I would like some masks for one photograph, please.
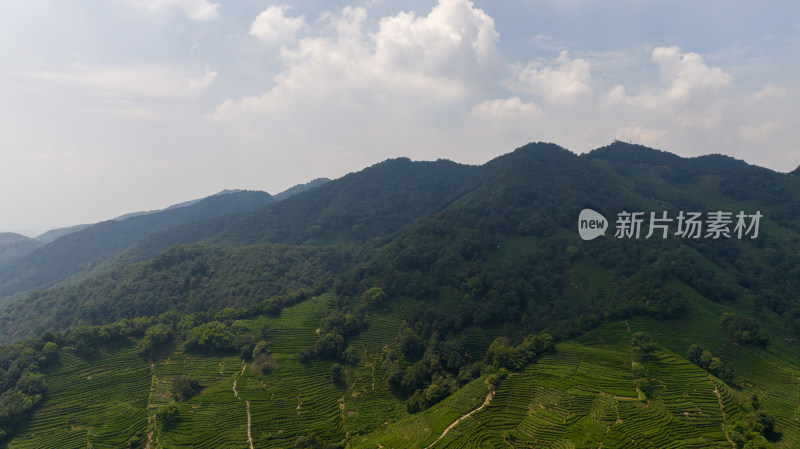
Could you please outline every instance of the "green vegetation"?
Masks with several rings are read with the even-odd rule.
[[[264,192],[241,191],[224,195],[211,196],[186,207],[169,209],[155,213],[131,217],[125,220],[109,220],[67,235],[27,255],[9,260],[0,267],[0,298],[31,290],[48,287],[85,270],[100,260],[126,248],[141,239],[151,234],[177,226],[206,218],[220,216],[236,212],[256,209],[274,201],[270,195]]]
[[[155,233],[110,258],[102,271],[74,284],[33,293],[0,310],[0,334],[9,345],[0,347],[0,441],[7,447],[244,448],[676,447],[794,448],[800,446],[800,301],[800,184],[797,177],[787,177],[720,156],[689,159],[616,142],[582,157],[550,144],[532,144],[477,168],[445,161],[415,163],[403,158],[385,162],[252,212],[188,223]],[[590,206],[612,220],[617,211],[760,210],[764,216],[758,239],[606,238],[580,241],[574,226],[579,211]]]

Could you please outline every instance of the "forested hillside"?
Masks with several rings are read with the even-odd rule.
[[[188,206],[155,213],[131,217],[122,221],[112,220],[98,223],[82,230],[63,236],[23,257],[15,258],[0,266],[0,298],[35,289],[45,288],[57,283],[74,274],[91,269],[91,264],[99,262],[102,258],[124,249],[147,235],[176,226],[205,218],[258,208],[273,201],[272,197],[264,192],[239,192],[230,194],[210,197]]]
[[[152,233],[110,257],[103,271],[74,284],[29,294],[0,309],[0,336],[7,345],[0,350],[0,440],[9,447],[240,447],[244,448],[673,447],[793,448],[800,446],[800,239],[800,179],[716,154],[689,159],[644,147],[617,142],[581,156],[549,143],[530,144],[480,166],[392,159],[249,212],[206,218]],[[578,237],[578,215],[587,207],[603,215],[611,226],[604,236],[588,241]],[[677,217],[693,212],[703,215],[703,233],[681,235]],[[623,216],[642,212],[641,235],[619,233]],[[709,213],[731,213],[726,235],[716,234]],[[759,227],[736,230],[736,215],[760,218]],[[671,218],[663,235],[650,216]]]
[[[38,241],[16,233],[0,233],[0,264],[28,254],[43,246],[43,243]]]

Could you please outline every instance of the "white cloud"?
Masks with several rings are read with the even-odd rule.
[[[104,169],[99,159],[90,155],[74,150],[63,150],[59,151],[45,150],[31,154],[30,158],[47,168],[75,176],[93,176]]]
[[[615,138],[625,141],[630,141],[638,144],[642,144],[648,146],[656,146],[662,143],[664,139],[668,134],[668,131],[657,129],[649,129],[638,123],[629,123],[617,129]]]
[[[92,107],[80,108],[75,111],[78,112],[90,114],[107,116],[111,115],[127,119],[148,120],[163,119],[164,115],[156,109],[147,107],[140,107],[121,104],[120,105],[116,105],[101,107]]]
[[[86,88],[90,94],[101,96],[139,96],[161,98],[182,98],[193,96],[206,90],[216,77],[216,73],[206,68],[204,73],[199,76],[190,69],[158,64],[140,64],[119,66],[106,66],[82,64],[73,64],[63,69],[52,69],[29,73],[34,77],[58,84]]]
[[[465,101],[477,90],[490,83],[500,59],[496,47],[498,37],[493,20],[466,0],[441,0],[426,17],[409,12],[382,18],[375,32],[366,29],[367,9],[347,7],[335,14],[329,13],[317,22],[316,34],[302,38],[294,48],[281,48],[280,59],[285,69],[274,78],[274,85],[261,96],[227,101],[220,105],[212,117],[220,119],[240,113],[254,112],[269,113],[299,107],[300,102],[310,109],[323,104],[343,110],[369,111],[372,116],[378,109],[391,114],[411,114],[432,104]],[[274,18],[286,10],[273,10],[270,16]]]
[[[216,71],[210,71],[207,67],[204,75],[198,78],[189,78],[187,81],[187,87],[189,91],[194,92],[201,91],[205,91],[214,81],[216,79],[217,73]]]
[[[590,84],[591,78],[590,74],[591,64],[583,59],[570,59],[566,50],[561,52],[552,65],[542,61],[533,61],[523,66],[516,68],[514,80],[510,84],[510,88],[516,91],[528,93],[545,98],[549,103],[558,103],[567,102],[592,94]]]
[[[632,97],[628,97],[623,86],[619,85],[614,87],[609,93],[608,99],[614,102],[624,102],[652,108],[656,108],[685,103],[696,100],[705,99],[718,94],[733,83],[733,77],[722,69],[718,67],[709,67],[700,55],[693,52],[683,53],[678,46],[658,47],[652,51],[651,60],[659,67],[661,85],[659,89],[647,91]]]
[[[472,109],[470,113],[471,117],[492,119],[497,118],[504,119],[536,116],[542,113],[542,109],[535,104],[523,102],[518,96],[504,99],[487,100],[479,104]]]
[[[763,141],[772,135],[775,131],[779,129],[779,125],[772,122],[764,122],[763,124],[756,126],[748,126],[744,125],[740,127],[738,135],[743,139],[750,141]]]
[[[401,13],[395,16],[382,18],[380,28],[375,36],[376,48],[376,59],[384,64],[398,67],[423,61],[422,68],[434,72],[446,72],[453,66],[459,67],[489,64],[497,58],[496,43],[499,35],[495,29],[493,19],[479,9],[474,8],[471,2],[460,0],[440,0],[427,17],[418,17],[413,13]]]
[[[442,0],[426,15],[407,12],[372,20],[368,9],[348,7],[326,14],[302,28],[302,37],[280,48],[278,61],[282,66],[261,95],[225,100],[206,116],[217,120],[219,128],[236,129],[237,134],[267,147],[290,147],[308,163],[341,166],[343,160],[419,153],[423,158],[433,150],[455,159],[453,153],[478,155],[499,145],[514,146],[537,140],[553,141],[581,153],[619,138],[688,155],[722,151],[740,158],[750,150],[750,142],[777,144],[786,121],[772,116],[754,118],[771,107],[785,91],[769,84],[759,92],[744,93],[726,69],[709,64],[701,55],[672,45],[649,49],[636,48],[606,52],[562,52],[554,59],[536,59],[515,64],[504,59],[496,49],[499,37],[491,17],[466,0]],[[288,7],[274,7],[272,17],[288,19]],[[752,124],[771,122],[779,128]]]
[[[264,42],[271,45],[278,45],[295,41],[297,34],[304,30],[308,27],[303,16],[295,17],[287,17],[286,14],[291,7],[287,5],[272,5],[260,13],[253,22],[249,33]]]
[[[771,99],[781,99],[787,96],[788,92],[784,89],[779,87],[772,83],[766,83],[762,89],[754,94],[754,98],[758,100]]]
[[[157,12],[175,9],[180,9],[190,18],[194,20],[205,21],[213,20],[219,17],[218,11],[220,4],[210,2],[207,0],[127,0],[129,4],[153,12]]]
[[[718,67],[711,67],[707,66],[700,55],[694,52],[682,53],[678,46],[656,48],[652,55],[652,60],[659,66],[662,82],[668,83],[669,87],[664,94],[668,99],[682,101],[688,100],[691,96],[701,90],[716,90],[726,87],[732,83],[733,77]]]

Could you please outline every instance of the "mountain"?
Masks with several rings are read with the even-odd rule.
[[[800,180],[721,155],[687,158],[640,146],[616,142],[580,156],[548,142],[529,144],[480,166],[392,159],[257,209],[193,221],[151,234],[121,253],[131,257],[75,283],[22,296],[0,312],[0,333],[6,342],[28,340],[0,348],[0,439],[10,447],[345,447],[349,448],[494,447],[798,447],[800,443],[800,300]],[[583,241],[578,216],[588,208],[609,223],[604,235]],[[701,234],[688,233],[693,213],[700,213]],[[642,216],[640,235],[626,226],[634,224]]]
[[[7,232],[5,233],[0,233],[0,244],[16,243],[23,242],[30,240],[31,239],[20,234]]]
[[[240,211],[253,210],[275,200],[266,192],[236,192],[229,194],[212,196],[188,206],[133,217],[123,220],[110,220],[92,225],[82,230],[68,234],[27,255],[0,266],[0,298],[18,294],[29,290],[46,288],[82,271],[91,269],[92,265],[100,262],[103,258],[122,250],[139,240],[153,233],[198,220]]]
[[[191,200],[175,204],[162,209],[147,211],[131,212],[112,219],[114,220],[121,221],[133,217],[151,214],[176,209],[186,207],[197,203],[207,198],[217,196],[244,192],[240,189],[226,189],[208,197]]]
[[[19,234],[13,233],[0,233],[0,264],[28,254],[34,251],[42,245],[42,244],[35,240]]]
[[[287,198],[296,194],[301,193],[312,188],[322,185],[331,181],[327,178],[318,178],[303,184],[299,184],[288,189],[274,196],[277,201],[281,201]]]
[[[80,231],[90,226],[89,224],[82,224],[63,228],[59,228],[48,231],[34,238],[35,239],[46,244],[51,242],[63,236],[76,232]]]
[[[440,209],[475,185],[482,168],[442,160],[431,162],[413,162],[406,157],[385,161],[260,209],[253,211],[215,235],[212,240],[225,245],[237,245],[257,243],[281,243],[297,245],[323,245],[349,243],[363,243],[374,238],[387,238],[402,227],[415,219]]]
[[[101,270],[150,259],[173,245],[207,241],[230,246],[258,243],[280,243],[319,246],[363,243],[376,237],[387,238],[409,221],[435,210],[476,179],[471,175],[481,169],[447,161],[425,162],[413,162],[406,158],[389,160],[314,188],[296,188],[296,194],[248,213],[231,214],[199,220],[158,232],[143,238],[97,267]],[[314,181],[304,186],[314,185]]]

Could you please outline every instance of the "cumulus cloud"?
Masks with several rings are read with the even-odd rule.
[[[517,96],[505,99],[485,100],[473,108],[470,113],[472,117],[493,119],[492,118],[508,119],[511,118],[527,118],[541,114],[543,110],[535,104],[528,102],[524,102]]]
[[[441,0],[426,17],[409,12],[382,18],[375,32],[366,29],[367,9],[346,7],[335,13],[326,14],[317,24],[317,32],[299,40],[296,46],[282,48],[279,57],[285,68],[274,79],[273,86],[260,96],[236,100],[232,99],[221,104],[211,116],[220,119],[244,112],[273,112],[297,106],[299,99],[308,104],[336,104],[340,109],[361,110],[383,110],[401,114],[433,103],[460,101],[490,81],[499,59],[496,47],[498,36],[492,18],[466,0]],[[270,20],[286,24],[285,9],[276,8],[266,16]],[[257,18],[250,33],[258,35],[262,29]]]
[[[348,6],[313,19],[292,13],[288,6],[274,6],[263,11],[252,24],[250,34],[279,48],[277,59],[279,70],[254,96],[227,99],[206,115],[221,127],[236,127],[246,138],[258,141],[261,147],[290,146],[314,163],[339,164],[338,159],[355,159],[380,152],[382,158],[400,154],[425,156],[432,150],[483,154],[486,148],[518,145],[537,140],[553,141],[576,151],[586,151],[608,143],[615,137],[688,155],[722,151],[742,158],[751,143],[770,144],[782,138],[778,130],[786,128],[785,118],[762,114],[788,93],[783,87],[765,83],[759,92],[743,92],[727,69],[710,64],[700,54],[667,45],[650,50],[633,49],[596,53],[573,53],[559,47],[558,57],[511,63],[500,55],[497,46],[500,38],[492,18],[466,0],[442,0],[426,14],[403,12],[381,18],[369,17],[370,9]]]
[[[287,5],[272,5],[258,15],[252,24],[249,34],[254,36],[266,43],[272,45],[278,45],[295,41],[297,34],[304,30],[308,27],[303,16],[295,17],[289,17],[285,14],[292,8]]]
[[[73,64],[64,69],[47,70],[30,73],[33,77],[59,84],[86,88],[92,94],[102,96],[137,96],[161,98],[184,98],[204,92],[214,80],[217,73],[206,68],[203,74],[196,74],[196,70],[160,64],[140,64],[109,66],[82,64]]]
[[[218,14],[219,4],[210,2],[207,0],[127,0],[129,4],[153,12],[165,11],[173,9],[179,9],[191,19],[201,21],[209,21],[218,18]]]
[[[551,103],[558,103],[571,101],[584,96],[590,95],[592,91],[590,85],[591,78],[590,74],[591,64],[583,59],[570,59],[566,50],[560,53],[553,64],[543,61],[533,61],[515,69],[515,75],[510,85],[513,90],[539,96]]]
[[[615,86],[609,93],[609,99],[613,102],[623,102],[652,108],[656,108],[685,103],[700,98],[704,99],[719,93],[733,83],[733,77],[721,68],[708,66],[699,54],[692,52],[685,53],[677,46],[659,47],[652,51],[651,60],[659,67],[661,86],[657,89],[643,92],[635,96],[627,96],[625,88],[621,85]]]
[[[622,126],[617,129],[615,138],[625,141],[630,141],[649,146],[656,146],[662,143],[668,132],[660,129],[650,129],[638,123],[629,123],[623,126]]]
[[[664,92],[664,96],[672,100],[684,101],[688,99],[694,94],[702,90],[717,90],[730,85],[734,78],[718,67],[708,67],[700,55],[694,52],[682,53],[678,46],[656,48],[653,52],[652,59],[659,67],[662,81],[670,87]]]
[[[787,96],[788,92],[784,89],[775,85],[774,83],[766,83],[763,88],[754,94],[754,98],[757,100],[772,99],[781,99]]]
[[[191,78],[187,79],[187,85],[188,91],[192,92],[205,91],[214,81],[216,79],[217,73],[216,71],[212,71],[207,68],[205,70],[205,74],[197,78]]]
[[[740,126],[738,135],[743,139],[750,141],[763,141],[772,135],[780,127],[776,123],[770,122],[766,122],[757,126],[748,126],[746,125]]]

